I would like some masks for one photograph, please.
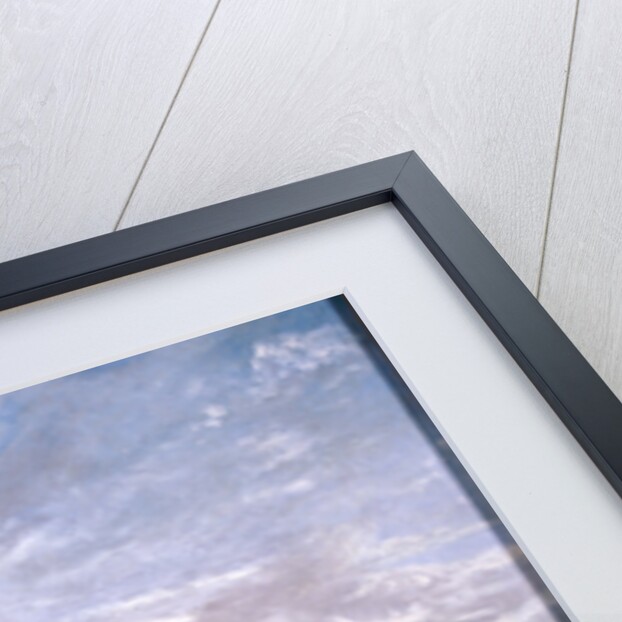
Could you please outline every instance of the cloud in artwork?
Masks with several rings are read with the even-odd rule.
[[[518,573],[511,555],[499,548],[487,549],[476,556],[445,563],[421,563],[416,561],[396,566],[391,557],[386,558],[384,567],[369,562],[369,548],[378,548],[368,535],[357,531],[347,532],[337,530],[332,533],[310,534],[301,542],[263,566],[259,572],[227,586],[207,599],[193,622],[236,622],[249,619],[259,622],[286,620],[290,622],[314,622],[321,620],[359,622],[491,622],[551,622],[555,619]]]
[[[315,489],[316,485],[313,481],[307,478],[299,478],[283,485],[268,487],[251,491],[242,495],[241,499],[242,503],[249,504],[254,504],[259,502],[264,503],[271,502],[277,499],[281,500],[286,496],[303,495]]]
[[[0,620],[14,622],[418,622],[549,622],[554,619],[513,561],[514,552],[494,537],[493,523],[483,519],[405,407],[371,362],[360,340],[351,333],[327,302],[299,310],[179,344],[111,366],[46,383],[0,401]]]
[[[337,369],[341,362],[358,354],[360,360],[360,350],[356,343],[343,339],[342,328],[334,325],[326,325],[309,331],[292,332],[279,335],[270,340],[262,340],[254,343],[250,364],[253,371],[252,392],[258,399],[271,399],[295,388],[295,384],[287,384],[293,377],[315,373],[324,368]],[[360,366],[351,366],[348,371],[357,371]]]
[[[211,404],[203,408],[202,413],[205,417],[203,424],[205,427],[212,428],[217,428],[222,426],[224,418],[228,416],[228,411],[226,407],[220,404]]]
[[[277,468],[300,459],[311,451],[313,444],[312,439],[292,432],[274,432],[264,437],[249,437],[241,439],[238,444],[244,450],[253,452],[261,460],[259,470],[261,472],[272,471]]]
[[[244,566],[218,574],[211,574],[193,579],[181,584],[162,589],[158,589],[141,593],[89,609],[83,613],[85,621],[92,622],[153,622],[153,620],[188,620],[192,622],[196,621],[196,614],[191,611],[213,593],[219,593],[233,585],[239,584],[259,572],[260,568],[257,564],[249,564]]]

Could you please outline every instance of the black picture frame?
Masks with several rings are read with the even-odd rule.
[[[56,248],[0,264],[0,311],[162,265],[387,202],[391,202],[409,224],[618,493],[622,497],[622,404],[423,162],[413,151],[368,163]]]

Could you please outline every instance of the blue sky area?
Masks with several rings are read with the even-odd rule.
[[[374,364],[363,341],[345,324],[331,302],[324,301],[16,392],[0,397],[0,622],[451,622],[491,621],[542,622],[560,619],[544,590],[528,580],[515,561],[517,548],[503,544],[426,437],[413,423],[406,406]]]

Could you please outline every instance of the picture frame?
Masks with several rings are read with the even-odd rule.
[[[324,175],[24,257],[0,264],[0,311],[8,309],[164,265],[389,202],[397,210],[434,257],[620,496],[622,496],[622,404],[479,230],[415,153],[411,151]]]
[[[549,384],[537,385],[544,366],[526,365],[525,348],[534,345],[518,312],[540,306],[416,155],[404,154],[35,255],[0,265],[4,310],[0,315],[0,393],[5,403],[15,404],[21,394],[34,396],[68,382],[131,364],[134,355],[153,355],[191,343],[195,339],[219,339],[232,328],[255,324],[254,320],[276,321],[280,312],[296,313],[308,305],[340,296],[347,302],[478,490],[569,618],[601,622],[620,619],[622,596],[617,588],[622,552],[622,508],[618,492],[594,458],[585,451],[555,406],[559,398],[548,400]],[[0,441],[7,439],[11,407],[0,413]],[[508,274],[513,307],[496,298]],[[20,479],[34,485],[44,472],[33,455],[32,476]],[[67,397],[76,403],[79,394],[70,389],[50,403],[53,410]],[[542,309],[540,338],[547,340],[547,320],[566,339]],[[67,439],[84,424],[79,418],[61,438]],[[84,437],[97,446],[103,440],[93,429]],[[21,478],[9,468],[9,489]],[[356,437],[365,432],[351,412]],[[486,267],[496,263],[492,289]],[[10,450],[29,458],[15,443]],[[242,450],[234,460],[248,459]],[[43,424],[44,436],[53,429]]]

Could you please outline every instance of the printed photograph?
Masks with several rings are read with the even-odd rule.
[[[0,396],[0,621],[19,622],[547,622],[568,619],[344,298],[336,297]]]

